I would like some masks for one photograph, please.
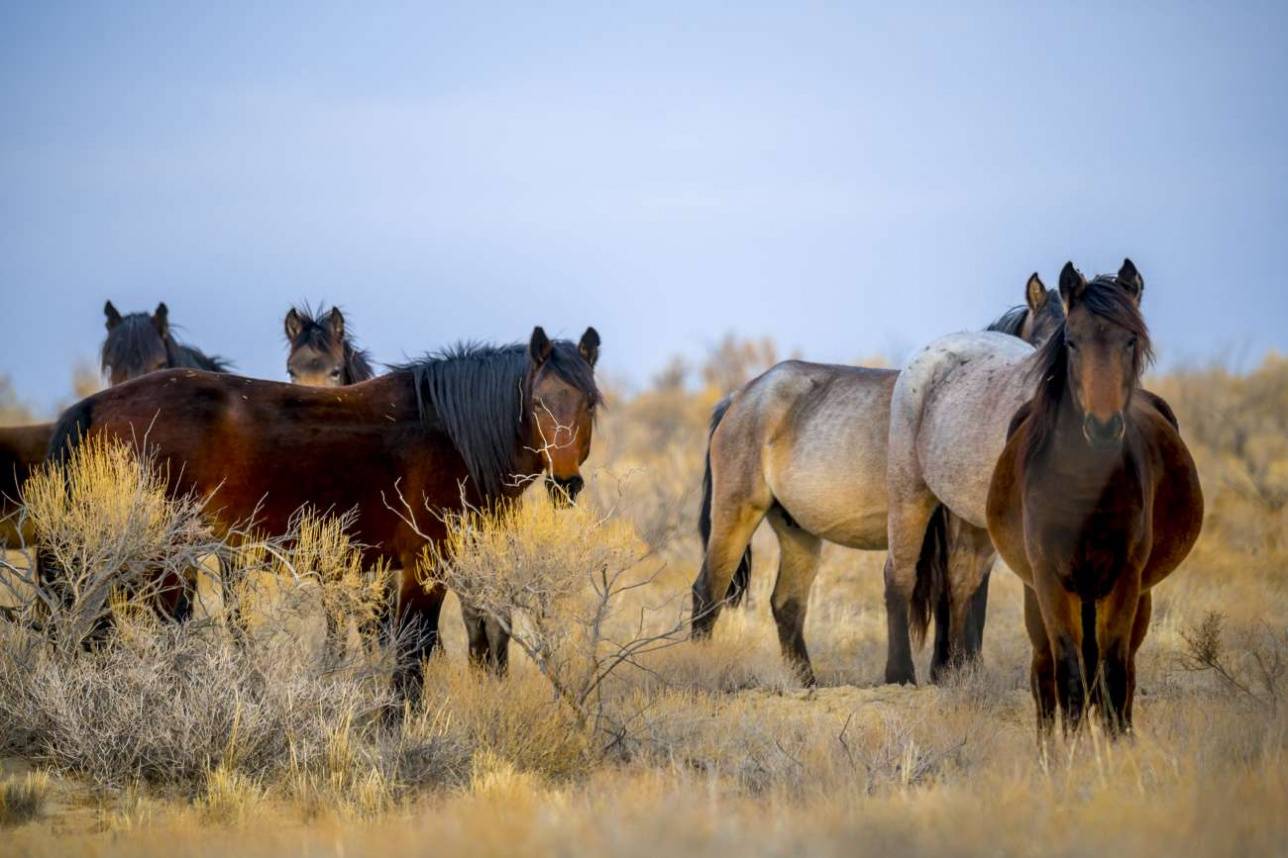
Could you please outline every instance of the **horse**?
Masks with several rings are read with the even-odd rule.
[[[1075,731],[1094,703],[1109,736],[1131,732],[1136,681],[1135,656],[1146,635],[1151,614],[1151,590],[1179,566],[1199,537],[1204,505],[1197,470],[1169,405],[1141,387],[1141,373],[1152,357],[1149,333],[1139,307],[1145,282],[1128,259],[1115,277],[1099,276],[1089,282],[1069,263],[1061,274],[1060,293],[1068,314],[1063,330],[1030,359],[1027,369],[1037,390],[1009,422],[1008,437],[989,484],[986,513],[989,532],[1005,562],[1025,583],[1025,623],[1032,645],[1031,682],[1040,736],[1051,733],[1058,704],[1065,731]]]
[[[171,335],[167,308],[164,302],[160,303],[152,315],[142,312],[122,316],[109,299],[104,306],[108,334],[101,349],[101,369],[111,385],[116,385],[156,370],[171,367],[192,367],[227,373],[230,364],[222,358],[208,356],[193,347],[177,343]],[[17,519],[22,486],[32,470],[43,462],[54,428],[53,422],[15,427],[0,427],[0,542],[13,545],[29,542],[34,536],[27,527],[20,528]]]
[[[65,411],[56,425],[48,453],[60,459],[86,438],[102,435],[145,447],[168,476],[170,493],[204,498],[206,515],[218,533],[252,521],[257,533],[276,536],[289,531],[293,515],[303,507],[358,512],[351,536],[365,547],[365,561],[402,570],[394,614],[401,635],[412,640],[398,651],[393,682],[402,698],[418,697],[423,679],[419,664],[439,647],[438,619],[445,594],[441,587],[423,588],[418,573],[426,545],[446,535],[439,512],[495,503],[519,495],[530,481],[545,473],[552,497],[574,499],[584,483],[579,470],[590,451],[592,427],[600,396],[593,377],[601,340],[594,328],[588,328],[578,343],[550,339],[539,326],[525,345],[461,345],[391,369],[389,373],[345,388],[325,389],[184,369],[154,373],[88,397]],[[479,623],[470,632],[471,654],[480,660],[503,664],[508,640]]]
[[[338,307],[334,307],[328,312],[315,314],[306,306],[290,308],[284,320],[284,328],[289,350],[287,361],[287,372],[291,381],[298,384],[326,387],[338,387],[354,384],[374,377],[375,372],[371,365],[369,352],[355,346],[345,326],[345,321]]]
[[[29,524],[19,519],[21,488],[32,472],[44,459],[54,424],[42,424],[0,427],[0,551],[6,545],[14,547],[27,544],[33,540],[35,536]]]
[[[230,368],[228,361],[218,356],[209,356],[194,347],[179,343],[174,339],[168,319],[168,308],[164,302],[159,303],[153,313],[139,312],[121,315],[109,299],[103,306],[108,334],[101,349],[101,369],[111,385],[118,385],[148,373],[167,368],[194,368],[225,374]]]
[[[693,588],[692,638],[708,638],[725,602],[737,604],[748,586],[751,563],[750,538],[763,519],[768,519],[780,543],[780,564],[770,603],[784,657],[807,686],[816,683],[802,631],[823,540],[868,551],[887,548],[886,451],[891,395],[898,372],[893,370],[786,361],[773,367],[716,405],[710,423],[699,525],[705,556]],[[1062,312],[1058,298],[1035,273],[1026,283],[1025,304],[1009,311],[990,327],[1008,331],[1007,338],[1042,340],[1060,324]],[[986,588],[982,589],[974,648],[978,650]],[[947,551],[947,536],[934,541],[932,529],[925,542]],[[947,664],[946,656],[936,659],[936,676]],[[937,526],[945,530],[950,523],[944,518]]]

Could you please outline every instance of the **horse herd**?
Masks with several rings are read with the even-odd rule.
[[[1022,304],[982,332],[947,335],[916,353],[902,371],[788,361],[775,366],[718,403],[710,423],[700,522],[705,556],[693,588],[692,637],[707,638],[724,607],[738,605],[750,582],[752,533],[767,518],[782,548],[771,604],[784,657],[807,685],[815,682],[803,630],[822,541],[868,550],[886,550],[887,682],[915,682],[911,640],[936,627],[931,677],[978,657],[984,629],[989,574],[997,553],[1025,583],[1024,621],[1033,646],[1031,681],[1040,734],[1048,733],[1059,712],[1067,729],[1076,729],[1094,705],[1111,734],[1131,731],[1135,655],[1148,629],[1151,588],[1178,566],[1197,539],[1204,507],[1196,470],[1168,404],[1140,386],[1152,350],[1140,307],[1144,280],[1129,259],[1116,274],[1087,279],[1069,262],[1053,291],[1032,275]],[[394,687],[406,697],[421,693],[421,662],[435,650],[444,591],[417,575],[426,544],[446,536],[438,510],[505,504],[542,475],[555,502],[575,502],[601,396],[593,376],[601,338],[589,327],[578,341],[552,340],[537,326],[526,344],[457,346],[375,374],[367,355],[352,344],[341,313],[292,309],[285,318],[290,385],[235,376],[226,363],[173,340],[164,303],[153,314],[120,315],[109,301],[102,364],[112,386],[67,408],[54,425],[0,429],[0,488],[12,509],[26,474],[45,459],[62,460],[88,437],[100,436],[145,444],[165,467],[171,492],[206,497],[205,513],[217,530],[253,519],[261,533],[284,534],[300,507],[358,511],[353,534],[371,562],[401,570],[393,612],[399,638]],[[509,640],[503,625],[463,605],[471,658],[502,671]],[[185,590],[171,607],[179,620],[192,610]]]

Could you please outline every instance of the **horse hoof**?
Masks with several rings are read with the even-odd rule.
[[[887,667],[885,674],[885,684],[904,685],[916,685],[915,671],[911,670]]]

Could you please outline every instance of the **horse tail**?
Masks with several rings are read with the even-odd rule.
[[[1098,668],[1099,655],[1096,634],[1096,603],[1094,597],[1084,595],[1081,600],[1082,650],[1085,678],[1088,688],[1094,687]]]
[[[938,505],[928,523],[916,569],[916,580],[909,609],[909,625],[912,636],[918,647],[923,646],[931,619],[937,604],[947,596],[948,562],[947,511],[943,505]]]
[[[715,431],[732,403],[733,397],[731,393],[720,401],[713,410],[709,425],[708,438],[708,447],[705,455],[701,502],[698,525],[704,556],[709,543],[711,531],[712,479],[710,440]],[[725,602],[730,606],[735,607],[741,604],[742,600],[750,585],[750,574],[752,563],[752,550],[749,542],[729,585]]]

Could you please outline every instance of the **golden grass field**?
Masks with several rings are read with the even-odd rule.
[[[1288,849],[1288,359],[1271,356],[1248,375],[1198,369],[1151,378],[1149,385],[1172,402],[1202,475],[1208,508],[1203,534],[1190,558],[1156,592],[1153,626],[1141,653],[1135,736],[1111,744],[1095,728],[1042,749],[1036,742],[1019,582],[1001,566],[995,571],[982,667],[937,688],[881,685],[886,630],[881,597],[882,554],[827,548],[805,628],[821,687],[804,691],[783,669],[767,602],[777,551],[767,528],[757,535],[752,606],[724,613],[709,646],[662,638],[613,670],[580,704],[576,699],[624,641],[666,633],[679,618],[700,558],[694,524],[708,412],[722,388],[747,375],[746,367],[709,366],[700,393],[683,386],[676,371],[642,392],[614,394],[596,430],[589,497],[578,511],[554,513],[536,496],[510,524],[476,532],[448,578],[499,600],[514,592],[484,574],[490,564],[520,558],[526,584],[548,586],[549,599],[518,622],[524,642],[551,659],[543,672],[514,644],[510,675],[496,680],[466,665],[464,635],[454,599],[442,615],[447,655],[429,663],[423,703],[395,726],[378,714],[388,695],[377,659],[349,628],[349,656],[337,667],[318,658],[323,603],[361,610],[364,584],[349,574],[343,539],[328,531],[293,551],[299,583],[259,557],[245,590],[251,642],[238,646],[221,623],[216,598],[195,622],[176,630],[126,607],[117,644],[90,656],[7,628],[0,649],[0,852],[6,855],[814,855],[1096,855],[1270,855]],[[619,572],[618,586],[648,582],[603,600],[589,591],[590,572]],[[605,603],[609,614],[599,628],[580,621]]]

